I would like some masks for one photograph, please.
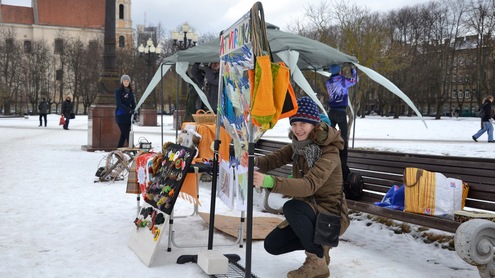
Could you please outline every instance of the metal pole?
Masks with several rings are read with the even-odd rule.
[[[161,148],[163,148],[164,142],[164,135],[163,122],[164,104],[164,100],[163,96],[164,92],[163,75],[163,64],[160,64],[160,73],[161,91],[161,117],[160,115],[161,121]]]
[[[179,101],[179,78],[178,74],[177,74],[176,89],[176,96],[175,113],[174,111],[176,118],[176,127],[175,125],[176,131],[176,136],[175,143],[178,143],[178,139],[179,121],[179,113],[178,109]],[[177,73],[177,70],[176,72]]]

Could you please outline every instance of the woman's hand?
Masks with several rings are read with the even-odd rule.
[[[265,175],[257,171],[254,171],[253,174],[253,184],[255,187],[259,187],[263,185],[263,183]]]
[[[240,158],[240,162],[241,166],[246,167],[248,167],[249,158],[248,153],[247,151],[243,151]]]

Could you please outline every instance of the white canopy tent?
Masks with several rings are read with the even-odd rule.
[[[406,94],[390,81],[375,71],[371,69],[359,64],[356,58],[341,52],[329,46],[317,41],[293,34],[281,31],[274,25],[267,26],[267,33],[272,54],[275,61],[282,61],[291,69],[291,77],[298,86],[319,105],[322,111],[326,113],[325,109],[303,74],[301,70],[311,70],[328,77],[329,73],[322,70],[332,64],[352,63],[362,72],[376,82],[380,84],[399,97],[410,107],[423,122],[426,126],[421,114]],[[165,59],[156,72],[137,105],[137,109],[142,105],[144,101],[158,84],[171,66],[175,64],[177,73],[188,83],[192,85],[195,89],[203,103],[211,110],[213,110],[208,102],[205,94],[186,73],[189,65],[195,63],[219,62],[220,52],[219,41],[216,39],[204,44],[186,50],[180,51]]]

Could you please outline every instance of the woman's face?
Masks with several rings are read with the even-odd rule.
[[[291,125],[291,129],[293,133],[296,137],[298,141],[302,141],[307,140],[309,135],[311,132],[315,127],[314,125],[309,123],[303,122],[293,122]]]
[[[124,87],[128,87],[130,83],[130,81],[128,80],[123,80],[122,85],[123,83]]]

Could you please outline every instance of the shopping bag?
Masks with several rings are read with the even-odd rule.
[[[444,175],[438,172],[432,172],[422,169],[411,167],[407,167],[404,171],[405,198],[404,211],[409,212],[442,217],[454,220],[454,211],[462,209],[463,181],[452,178],[448,178]]]
[[[63,115],[62,114],[59,120],[59,125],[65,125],[65,119]]]
[[[282,62],[277,63],[272,63],[273,92],[274,103],[276,112],[272,121],[273,127],[279,119],[286,118],[292,116],[297,113],[298,106],[297,105],[297,99],[294,91],[291,85],[290,80],[290,69]]]
[[[381,202],[375,202],[375,205],[391,209],[398,210],[404,210],[404,185],[400,186],[396,185],[393,185],[387,192],[383,198]]]
[[[271,121],[276,113],[273,97],[273,83],[270,56],[266,55],[257,57],[255,67],[254,77],[255,79],[254,84],[253,97],[251,100],[251,115],[255,122],[256,123],[266,130],[273,128]]]

